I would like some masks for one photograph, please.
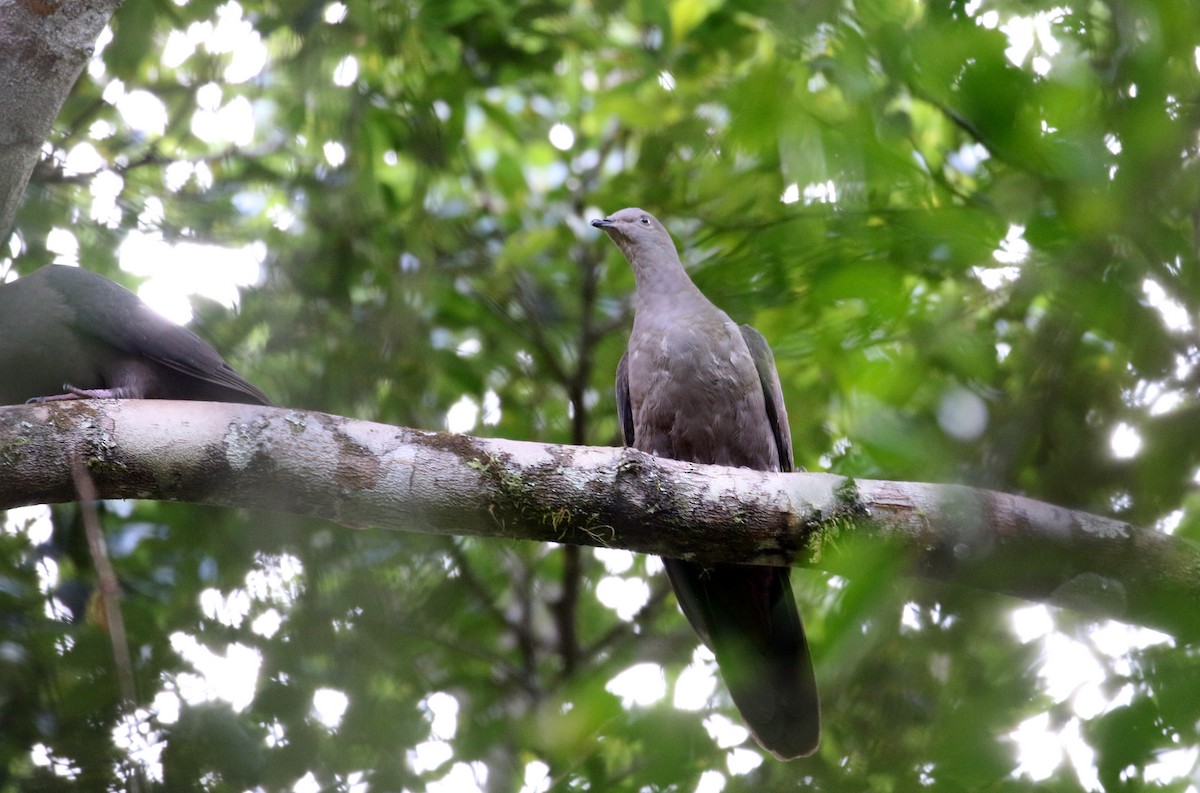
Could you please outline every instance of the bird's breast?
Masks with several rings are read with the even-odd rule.
[[[631,339],[628,359],[631,409],[633,414],[635,445],[640,450],[672,459],[773,470],[778,461],[758,374],[738,328],[728,319],[716,329],[689,327],[637,333]]]

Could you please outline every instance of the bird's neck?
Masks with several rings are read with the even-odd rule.
[[[650,309],[661,300],[669,300],[675,303],[692,298],[707,302],[703,295],[691,280],[677,255],[672,251],[670,256],[659,255],[653,266],[645,266],[638,258],[634,258],[634,271],[636,286],[636,306]]]

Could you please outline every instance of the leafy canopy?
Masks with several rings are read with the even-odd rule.
[[[476,0],[285,3],[125,0],[103,47],[62,112],[51,146],[62,165],[38,170],[7,255],[21,272],[63,256],[130,283],[118,263],[171,272],[250,258],[266,277],[242,293],[236,314],[201,304],[197,328],[279,403],[427,428],[455,427],[513,438],[608,445],[618,438],[610,385],[629,321],[630,272],[586,219],[637,204],[668,221],[699,286],[738,320],[755,324],[773,344],[789,406],[798,465],[859,476],[974,483],[1196,535],[1194,484],[1198,464],[1196,150],[1200,8],[1185,0],[1060,4],[1011,0],[754,3],[743,0]],[[1195,653],[1161,637],[1027,607],[979,593],[903,580],[904,563],[861,548],[857,576],[795,575],[823,690],[826,737],[815,759],[782,766],[745,741],[722,687],[705,697],[713,668],[678,615],[654,560],[537,546],[351,531],[265,511],[246,515],[167,504],[113,505],[104,518],[123,593],[140,710],[120,711],[108,637],[87,606],[95,581],[74,509],[55,510],[51,533],[0,533],[0,790],[119,788],[133,761],[175,789],[482,789],[959,791],[1188,789],[1200,716]],[[213,697],[193,668],[204,653],[240,659],[241,694]],[[630,705],[610,681],[631,667],[666,685]]]

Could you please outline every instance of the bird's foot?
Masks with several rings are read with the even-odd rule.
[[[113,399],[132,398],[127,389],[118,388],[114,389],[83,389],[67,384],[63,385],[65,393],[31,398],[25,403],[32,404],[80,399]]]

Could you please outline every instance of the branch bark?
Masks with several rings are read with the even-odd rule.
[[[60,109],[91,56],[97,39],[119,5],[119,0],[72,0],[68,2],[53,0],[15,0],[0,4],[0,108],[5,109],[0,115],[0,245],[8,239],[29,178]]]
[[[817,472],[778,474],[662,460],[630,449],[552,445],[428,432],[303,411],[232,404],[156,401],[86,401],[0,408],[0,508],[75,500],[69,461],[76,456],[86,461],[99,493],[106,498],[151,498],[271,510],[321,517],[349,526],[613,547],[698,560],[813,566],[851,576],[862,564],[861,546],[877,559],[881,548],[907,574],[959,583],[1154,627],[1184,638],[1200,637],[1200,546],[1180,538],[1021,497],[961,486],[851,479]]]

